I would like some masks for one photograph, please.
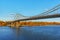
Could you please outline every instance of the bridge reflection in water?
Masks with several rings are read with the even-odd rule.
[[[18,28],[20,29],[6,27],[0,27],[0,40],[60,40],[60,36],[59,38],[60,34],[60,25],[55,25],[57,26],[43,26],[31,27],[26,26],[24,27]]]

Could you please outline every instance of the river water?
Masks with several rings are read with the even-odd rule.
[[[31,27],[25,26],[18,29],[16,28],[12,28],[5,26],[7,27],[0,27],[0,40],[60,40],[60,25],[56,25],[54,26],[38,26],[34,27],[36,26]]]

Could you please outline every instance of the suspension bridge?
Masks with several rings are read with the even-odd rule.
[[[41,19],[52,18],[60,17],[60,13],[56,13],[55,15],[55,13],[51,15],[51,13],[60,9],[60,4],[56,6],[49,10],[47,10],[47,11],[34,16],[25,18],[19,19],[18,18],[17,20],[18,16],[15,18],[17,19],[12,22],[15,22],[20,21],[31,20]],[[26,16],[21,15],[21,16],[25,17]],[[20,18],[21,18],[21,17],[20,16]]]
[[[32,20],[43,19],[51,18],[55,18],[60,17],[60,13],[58,13],[54,14],[56,13],[52,14],[51,13],[56,11],[60,9],[60,4],[56,6],[51,9],[46,11],[46,12],[41,13],[38,15],[37,15],[30,17],[23,18],[21,19],[17,19],[13,21],[7,23],[9,23],[10,24],[16,22],[25,21]],[[24,17],[26,16],[21,15]],[[18,16],[16,17],[18,18]],[[21,17],[20,16],[20,18],[21,18]]]

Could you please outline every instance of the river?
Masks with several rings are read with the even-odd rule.
[[[36,26],[31,27],[25,26],[18,29],[16,28],[11,28],[6,26],[4,27],[0,27],[0,40],[60,40],[60,25],[56,25],[54,26],[38,26],[34,27]]]

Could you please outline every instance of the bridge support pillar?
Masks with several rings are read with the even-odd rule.
[[[15,27],[18,28],[20,27],[20,25],[19,21],[15,23]]]

